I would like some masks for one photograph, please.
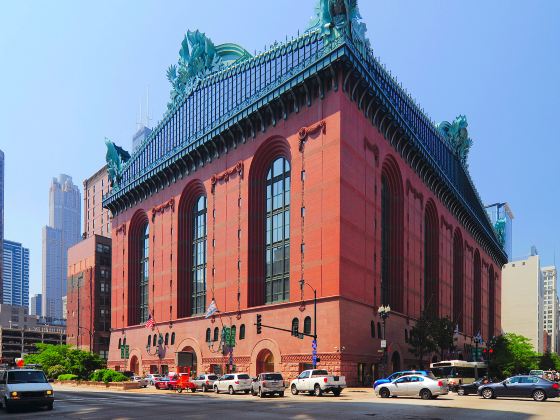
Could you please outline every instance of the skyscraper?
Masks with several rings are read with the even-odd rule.
[[[111,238],[111,221],[110,212],[102,206],[103,195],[108,193],[110,189],[108,177],[107,165],[105,165],[99,170],[83,182],[84,200],[84,240],[95,235],[99,235]]]
[[[3,250],[4,228],[4,154],[2,150],[0,150],[0,256],[3,256]],[[3,284],[3,258],[0,258],[0,302],[2,302]]]
[[[3,240],[3,299],[2,303],[12,305],[25,306],[29,306],[29,249],[23,247],[21,243],[14,242],[7,240]]]
[[[42,312],[41,308],[42,304],[42,294],[34,294],[30,299],[30,312],[29,312],[31,315],[42,316]]]
[[[70,176],[62,174],[57,178],[53,178],[50,189],[49,200],[49,225],[43,228],[43,259],[42,292],[42,313],[47,319],[56,320],[63,319],[62,297],[66,295],[66,284],[67,254],[68,248],[78,242],[81,238],[80,225],[81,195],[78,187],[74,185]]]
[[[544,328],[551,337],[551,351],[556,353],[560,350],[558,347],[558,334],[559,330],[558,319],[558,301],[557,290],[558,292],[557,283],[557,271],[555,266],[542,267],[542,273],[544,285],[544,297],[543,316]]]

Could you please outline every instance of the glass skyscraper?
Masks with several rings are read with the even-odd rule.
[[[4,154],[2,150],[0,150],[0,256],[3,256],[4,225]],[[2,301],[3,285],[3,258],[0,258],[0,302]]]
[[[488,215],[497,233],[504,250],[508,256],[508,260],[511,261],[513,257],[512,254],[512,221],[514,217],[508,203],[494,203],[496,204],[489,205],[485,207]]]
[[[29,306],[29,249],[23,247],[21,243],[14,242],[7,240],[3,240],[3,299],[2,303],[12,305]]]
[[[49,225],[43,228],[43,250],[42,307],[43,316],[52,321],[63,319],[63,304],[62,299],[66,294],[67,250],[81,239],[81,225],[80,221],[81,203],[81,195],[78,187],[74,185],[70,176],[62,174],[57,178],[53,178],[50,189],[49,198]]]

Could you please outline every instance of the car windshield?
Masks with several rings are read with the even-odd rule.
[[[7,383],[11,384],[24,383],[46,383],[47,379],[42,371],[9,371],[8,376]]]
[[[433,372],[431,370],[427,370],[429,371],[426,371],[426,375],[424,375],[432,379],[437,379]]]
[[[208,375],[207,379],[208,378],[210,380],[216,380],[219,378],[215,375]]]
[[[263,379],[266,380],[283,380],[282,376],[279,374],[274,373],[270,374],[267,374],[263,375]]]
[[[328,372],[325,370],[314,370],[312,373],[313,376],[328,376]]]
[[[248,374],[240,374],[239,376],[238,374],[238,379],[250,379],[250,378]]]

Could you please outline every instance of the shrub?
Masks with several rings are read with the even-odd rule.
[[[52,378],[52,379],[57,378],[61,375],[68,373],[68,369],[61,365],[54,365],[50,367],[46,370],[47,377]]]
[[[93,381],[102,382],[101,381],[106,383],[111,382],[128,382],[129,378],[120,372],[115,371],[110,369],[100,369],[93,372],[89,379]]]
[[[73,374],[62,374],[58,376],[58,380],[61,381],[66,381],[77,380],[78,378],[78,376]]]

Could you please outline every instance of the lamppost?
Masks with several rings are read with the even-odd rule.
[[[385,306],[383,305],[378,308],[378,313],[381,318],[383,322],[383,340],[382,344],[383,350],[382,377],[386,377],[387,352],[386,331],[386,320],[389,316],[391,309],[389,305]]]
[[[317,293],[315,288],[314,288],[308,283],[303,279],[299,280],[300,285],[300,289],[303,297],[303,292],[305,285],[309,286],[313,290],[314,296],[314,331],[313,335],[312,354],[312,358],[313,368],[315,369],[317,365]]]
[[[92,352],[93,338],[94,333],[86,327],[78,326],[78,329],[82,329],[87,331],[90,337],[90,343],[89,347],[90,353]]]

